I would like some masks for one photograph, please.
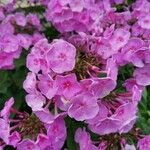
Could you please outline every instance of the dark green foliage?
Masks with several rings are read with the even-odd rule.
[[[20,7],[15,10],[16,12],[21,11],[25,12],[27,14],[31,12],[34,13],[42,13],[46,10],[45,9],[44,7],[39,5],[39,7],[37,4],[36,6],[32,6],[21,8],[23,7]]]
[[[17,150],[11,146],[7,146],[3,149],[6,150]]]
[[[64,120],[66,121],[67,131],[67,138],[66,143],[68,150],[77,150],[78,145],[76,144],[74,140],[75,132],[78,128],[83,128],[84,127],[84,123],[82,122],[78,122],[73,119],[72,119],[68,117]]]
[[[57,38],[59,33],[53,26],[47,26],[49,27],[45,28],[43,32],[49,41],[53,41],[52,40]]]
[[[136,0],[127,0],[127,4],[129,5],[133,4]]]
[[[25,96],[26,94],[23,88],[23,82],[25,79],[28,71],[26,67],[25,66],[26,53],[22,53],[21,57],[17,60],[15,62],[15,69],[11,70],[1,70],[0,73],[0,100],[0,108],[2,108],[5,101],[11,97],[14,97],[15,99],[15,106],[18,109],[22,107],[26,106],[25,101]]]
[[[141,127],[142,132],[145,134],[150,134],[150,86],[149,86],[147,87],[146,87],[143,93],[143,96],[141,101],[139,105],[139,109],[138,116],[137,125],[140,129]]]

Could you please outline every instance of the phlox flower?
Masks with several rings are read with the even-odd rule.
[[[78,82],[75,74],[69,74],[65,76],[59,76],[61,75],[56,76],[55,83],[56,87],[58,88],[57,93],[57,95],[61,95],[68,99],[72,98],[78,93],[81,91],[81,86],[79,82]]]
[[[68,71],[72,71],[75,65],[76,48],[71,44],[65,41],[60,39],[61,40],[57,40],[53,42],[55,43],[52,43],[51,47],[48,53],[47,54],[47,59],[49,63],[49,67],[55,72],[59,74],[60,73],[66,72]]]
[[[71,100],[71,104],[68,110],[68,115],[72,118],[74,118],[79,121],[83,121],[87,119],[90,119],[96,116],[99,110],[99,108],[97,102],[95,98],[92,94],[87,93],[84,93],[80,94],[76,96]]]

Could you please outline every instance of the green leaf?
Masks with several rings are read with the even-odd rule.
[[[23,52],[18,60],[17,58],[14,62],[15,66],[15,68],[18,68],[22,66],[26,66],[26,54],[24,53]]]
[[[127,4],[130,5],[136,1],[134,0],[127,0]]]
[[[5,94],[7,91],[8,87],[12,86],[11,85],[11,81],[9,77],[9,72],[7,71],[0,71],[0,92],[1,94]]]
[[[138,119],[136,124],[137,126],[138,127],[142,130],[143,134],[150,134],[150,127],[149,129],[150,123],[150,118],[149,120],[150,116],[150,102],[149,104],[150,98],[150,86],[149,86],[145,88],[143,94],[142,99],[139,105],[138,115]]]
[[[53,41],[52,40],[57,38],[59,34],[59,33],[53,26],[49,26],[48,28],[47,26],[43,32],[48,39],[49,41]]]
[[[38,5],[34,6],[22,7],[20,7],[15,10],[16,12],[21,11],[23,11],[27,14],[32,12],[33,13],[44,13],[45,9],[44,7],[40,5]]]
[[[28,72],[26,67],[20,67],[18,70],[14,71],[11,77],[16,86],[20,89],[23,87],[23,81],[25,80],[27,73]]]
[[[78,148],[78,146],[74,140],[75,132],[78,128],[83,128],[84,125],[83,122],[78,122],[73,119],[72,119],[68,117],[65,118],[67,129],[67,142],[66,140],[67,144],[67,150],[77,150]]]
[[[123,12],[124,10],[124,6],[121,4],[119,4],[115,6],[117,10],[117,12]]]

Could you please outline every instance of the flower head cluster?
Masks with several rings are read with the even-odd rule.
[[[5,5],[0,6],[0,30],[1,34],[0,35],[0,68],[3,69],[10,69],[14,68],[14,59],[18,59],[19,58],[22,51],[22,49],[27,49],[36,42],[43,37],[39,32],[41,29],[41,25],[40,20],[37,14],[34,14],[30,13],[27,15],[26,15],[22,12],[11,13],[15,10],[12,7],[12,11],[8,5],[14,6],[15,6],[15,2],[13,3],[10,2],[9,4],[5,6]]]
[[[78,122],[82,122],[86,128],[76,130],[75,135],[75,140],[81,150],[98,150],[113,149],[117,144],[123,149],[136,149],[134,145],[129,145],[126,135],[129,133],[132,138],[139,140],[137,146],[141,150],[146,150],[150,149],[150,139],[149,135],[143,137],[139,129],[134,126],[137,118],[138,107],[144,88],[150,84],[150,2],[147,0],[138,0],[132,4],[128,4],[127,1],[121,0],[47,0],[30,0],[29,4],[40,4],[45,10],[45,14],[46,20],[52,23],[53,25],[61,34],[60,38],[50,41],[39,33],[42,29],[42,25],[38,16],[32,13],[26,14],[19,12],[10,13],[15,2],[11,3],[5,7],[0,8],[0,68],[5,69],[12,68],[14,59],[19,57],[22,49],[31,49],[27,57],[26,66],[30,71],[27,75],[22,87],[27,91],[26,102],[32,110],[32,114],[17,111],[12,108],[14,101],[12,97],[6,104],[0,113],[0,127],[4,130],[0,130],[0,145],[3,149],[7,145],[11,145],[15,147],[19,150],[60,150],[64,145],[67,135],[67,131],[65,122],[65,118],[69,118]],[[123,79],[123,83],[120,82],[120,70],[125,66],[132,66],[129,75]],[[93,132],[98,136],[97,141],[92,141],[90,134]],[[10,113],[15,113],[15,117],[10,120]],[[120,85],[120,84],[122,89],[120,93]]]
[[[88,129],[97,134],[104,136],[111,133],[116,134],[128,133],[132,129],[137,117],[137,106],[141,98],[141,96],[144,86],[150,85],[150,77],[149,72],[150,66],[149,57],[150,53],[149,46],[149,23],[150,3],[146,0],[139,0],[130,6],[132,9],[127,6],[124,1],[85,1],[79,0],[71,1],[53,0],[47,3],[47,7],[45,15],[48,21],[51,21],[56,28],[63,34],[62,37],[65,40],[57,39],[50,43],[48,43],[46,39],[40,40],[33,48],[27,59],[27,66],[31,72],[28,75],[24,83],[24,87],[28,94],[26,98],[27,102],[34,112],[42,108],[48,103],[52,103],[59,114],[66,112],[69,117],[73,118],[78,121],[83,121],[88,125]],[[124,93],[117,93],[117,78],[120,67],[130,64],[134,67],[133,74],[123,84],[125,91]],[[76,141],[80,144],[80,149],[85,149],[84,144],[89,139],[88,135],[84,137],[85,133],[79,130],[76,137]],[[102,139],[102,143],[98,143],[102,146],[107,147],[109,141]],[[117,7],[119,5],[123,6],[121,12],[118,12]],[[91,149],[96,149],[94,145],[90,144]],[[79,136],[83,136],[83,140],[79,140]]]
[[[4,107],[0,112],[0,129],[1,127],[0,136],[0,149],[3,149],[6,145],[10,145],[17,149],[18,150],[47,150],[53,149],[58,150],[63,146],[65,138],[66,138],[66,129],[65,124],[63,119],[64,115],[58,115],[54,117],[50,116],[50,114],[46,108],[42,110],[36,111],[35,113],[29,114],[26,112],[20,112],[13,108],[14,101],[13,97],[6,102]],[[10,114],[11,114],[13,113],[15,117],[11,120]]]

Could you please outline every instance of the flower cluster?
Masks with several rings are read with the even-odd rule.
[[[22,50],[25,49],[27,50],[28,48],[40,39],[44,37],[39,32],[41,29],[41,25],[40,20],[37,14],[29,13],[31,14],[26,15],[22,12],[18,12],[12,13],[14,10],[13,6],[15,5],[15,2],[11,2],[6,5],[0,5],[0,33],[1,31],[0,38],[0,68],[3,69],[13,69],[14,67],[14,59],[18,59],[20,56]]]
[[[34,150],[32,149],[39,150],[49,150],[53,149],[58,150],[63,146],[65,138],[66,138],[66,131],[65,124],[63,119],[63,115],[59,115],[55,116],[55,119],[51,117],[47,110],[43,111],[37,111],[36,114],[32,113],[33,114],[29,114],[25,112],[20,112],[16,110],[12,107],[14,103],[14,98],[10,98],[5,104],[4,108],[1,110],[0,115],[0,129],[1,127],[0,136],[0,149],[2,149],[7,145],[12,145],[12,146],[17,148],[17,150]],[[15,117],[14,119],[9,119],[10,117],[10,113],[14,113]],[[41,118],[40,120],[38,119]]]
[[[0,129],[0,143],[1,149],[7,145],[11,145],[19,150],[60,150],[63,146],[68,135],[67,130],[66,118],[82,123],[85,127],[76,129],[74,140],[78,145],[80,150],[99,150],[114,149],[116,145],[125,150],[138,148],[141,150],[146,150],[150,149],[150,135],[143,136],[141,132],[135,125],[137,117],[138,105],[141,100],[142,94],[146,86],[150,85],[150,2],[147,0],[138,0],[130,5],[125,0],[61,0],[30,0],[28,3],[41,5],[45,10],[44,15],[47,21],[51,23],[60,33],[59,38],[49,41],[45,36],[40,34],[42,27],[39,16],[33,13],[25,14],[21,12],[15,12],[11,15],[10,4],[0,8],[0,30],[2,34],[0,34],[0,68],[5,69],[13,68],[13,60],[19,57],[22,49],[31,49],[26,60],[26,66],[29,70],[23,85],[23,87],[27,93],[26,98],[27,105],[32,109],[32,113],[26,112],[20,112],[12,108],[14,102],[13,98],[6,102],[4,107],[0,113]],[[132,68],[128,76],[124,78],[122,83],[120,83],[119,73],[124,66],[131,66]],[[128,135],[136,141],[137,146],[128,144]],[[98,137],[95,141],[92,137],[93,133]],[[11,119],[10,113],[15,113],[13,119]],[[121,92],[119,86],[121,84]]]

